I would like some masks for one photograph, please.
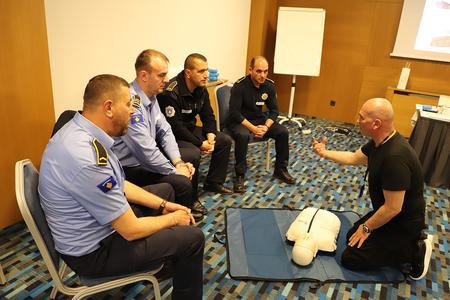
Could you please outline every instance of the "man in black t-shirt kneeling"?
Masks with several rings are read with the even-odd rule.
[[[362,134],[371,138],[369,142],[354,152],[325,150],[326,138],[319,142],[313,138],[313,147],[315,152],[322,157],[344,164],[350,165],[367,164],[369,192],[373,210],[356,222],[347,234],[348,246],[343,253],[341,260],[344,267],[354,270],[368,270],[384,266],[391,266],[398,267],[403,264],[411,263],[411,270],[409,276],[414,280],[419,280],[426,275],[431,256],[433,236],[424,234],[425,222],[425,203],[423,195],[423,172],[419,161],[415,152],[405,139],[394,129],[393,122],[394,113],[390,102],[382,98],[376,98],[366,101],[359,112],[358,123]]]

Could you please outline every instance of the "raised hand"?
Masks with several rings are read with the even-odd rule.
[[[326,146],[327,138],[324,136],[321,141],[322,142],[318,142],[314,137],[312,140],[313,149],[319,156],[324,157],[325,154],[324,154],[326,150]]]

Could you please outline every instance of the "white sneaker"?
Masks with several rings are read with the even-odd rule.
[[[423,278],[426,274],[428,270],[432,252],[433,244],[433,235],[428,234],[426,239],[422,241],[418,241],[420,242],[418,243],[423,242],[421,246],[419,246],[419,251],[423,252],[423,256],[417,264],[412,266],[412,270],[410,274],[409,275],[410,278],[414,280],[419,280]]]

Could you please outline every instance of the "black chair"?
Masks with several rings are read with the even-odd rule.
[[[61,128],[69,121],[73,118],[76,113],[76,111],[72,110],[66,110],[60,115],[55,124],[52,132],[51,137]],[[82,112],[80,111],[79,111],[80,113]]]
[[[232,84],[226,83],[218,86],[214,89],[217,111],[218,115],[216,119],[216,126],[218,131],[222,131],[226,133],[228,131],[225,126],[225,123],[228,117],[229,113],[229,107]],[[270,168],[270,141],[267,137],[260,138],[254,137],[252,134],[248,145],[259,145],[262,143],[266,145],[266,164],[265,168],[268,172]]]

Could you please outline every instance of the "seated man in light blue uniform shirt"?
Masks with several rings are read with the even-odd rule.
[[[139,186],[165,182],[171,184],[175,191],[175,201],[192,209],[193,216],[199,221],[206,212],[206,210],[197,199],[197,187],[192,187],[191,180],[195,170],[191,163],[185,163],[181,158],[180,151],[170,126],[161,112],[155,96],[161,92],[168,81],[167,75],[168,65],[168,58],[159,51],[149,49],[142,51],[135,62],[136,78],[131,84],[131,92],[135,112],[132,116],[127,134],[117,139],[113,149],[124,168],[127,180]],[[191,161],[188,156],[187,161]]]
[[[170,184],[164,183],[143,189],[125,180],[123,171],[119,160],[112,150],[114,141],[112,137],[125,134],[133,111],[128,84],[124,79],[111,75],[100,75],[91,79],[85,89],[83,111],[82,115],[78,114],[56,133],[47,146],[42,159],[40,171],[39,192],[43,209],[55,243],[55,247],[63,259],[77,274],[89,277],[115,276],[152,269],[169,260],[174,265],[173,289],[173,299],[202,299],[202,267],[204,243],[204,236],[201,230],[194,226],[187,226],[195,221],[188,207],[170,202],[150,192],[152,191],[168,199],[174,198],[174,192]]]

